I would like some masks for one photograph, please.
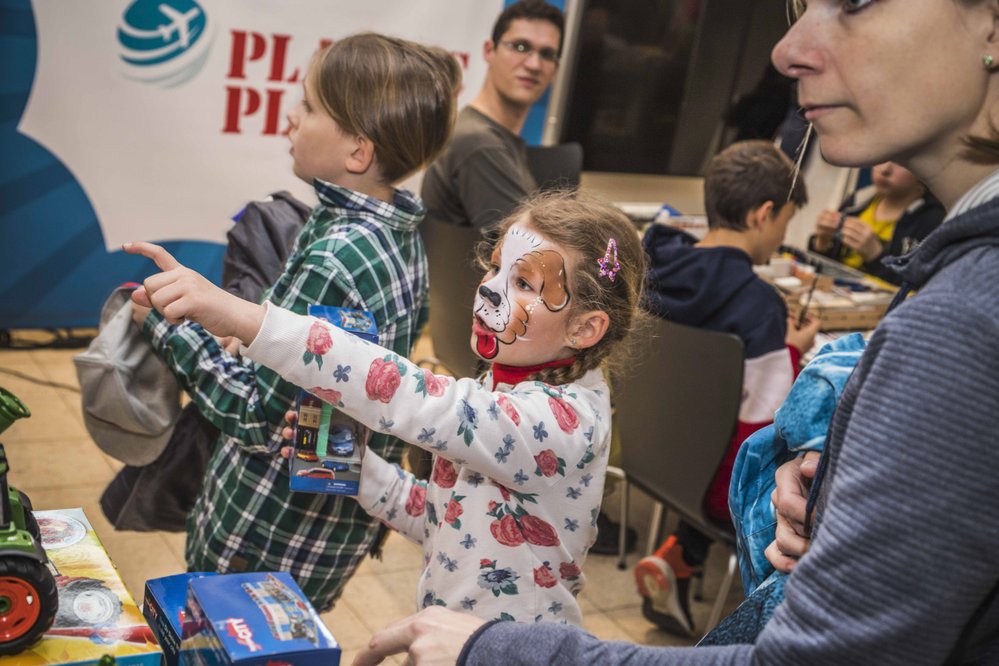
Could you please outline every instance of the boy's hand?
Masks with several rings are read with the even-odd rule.
[[[162,247],[146,242],[125,243],[122,248],[128,253],[141,255],[153,260],[162,272],[146,279],[141,287],[132,292],[132,301],[140,306],[156,308],[169,323],[175,324],[187,320],[195,321],[217,337],[235,336],[248,345],[256,336],[262,323],[265,310],[264,306],[246,301],[221,289],[196,272],[183,266]]]
[[[815,338],[821,327],[821,321],[818,317],[807,315],[803,324],[799,328],[796,317],[788,316],[787,325],[786,344],[793,346],[803,354],[809,351],[815,343]]]
[[[151,310],[151,308],[142,306],[132,300],[132,320],[141,331],[146,318]]]
[[[804,527],[808,494],[817,469],[820,453],[815,451],[809,451],[779,467],[775,474],[776,487],[771,496],[771,500],[775,507],[777,522],[775,540],[766,550],[766,557],[776,569],[785,573],[790,572],[808,549],[810,538]]]

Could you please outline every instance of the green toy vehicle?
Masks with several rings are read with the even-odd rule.
[[[41,545],[39,526],[31,512],[31,505],[26,495],[7,484],[8,465],[5,450],[0,443],[0,655],[16,654],[34,643],[52,624],[58,609],[58,596],[55,578],[48,566],[48,559]],[[26,407],[12,394],[0,387],[0,432],[4,431],[14,420],[31,415]]]

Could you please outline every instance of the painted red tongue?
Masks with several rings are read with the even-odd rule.
[[[485,359],[491,359],[496,356],[498,349],[498,343],[495,336],[491,335],[477,335],[476,347],[477,351],[480,356]]]

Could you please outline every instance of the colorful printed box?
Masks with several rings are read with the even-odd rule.
[[[338,666],[340,657],[340,647],[290,575],[284,572],[274,573],[259,572],[192,579],[189,583],[180,663],[208,666],[237,664],[241,666],[264,666],[278,663],[291,666]]]
[[[52,627],[39,641],[19,654],[0,658],[0,666],[62,664],[97,664],[103,655],[111,655],[119,665],[160,666],[162,654],[152,632],[118,575],[115,568],[81,508],[34,511],[41,533],[41,541],[54,571],[59,600],[59,609]]]
[[[145,585],[143,613],[162,649],[166,666],[177,666],[179,662],[188,586],[189,582],[194,579],[218,575],[212,572],[198,572],[181,574],[148,580]]]
[[[292,491],[357,495],[361,470],[361,455],[369,434],[365,427],[334,409],[339,398],[331,392],[319,396],[302,389],[297,402],[298,417],[295,432],[294,450],[289,463],[290,487]],[[377,329],[371,312],[345,308],[311,305],[308,310],[310,315],[323,319],[338,327],[373,343],[378,343]],[[306,350],[303,360],[307,363],[317,363],[322,370],[323,357]],[[318,339],[310,342],[310,348],[324,349],[328,343],[328,334],[326,340]],[[336,368],[339,372],[349,373],[350,368]]]

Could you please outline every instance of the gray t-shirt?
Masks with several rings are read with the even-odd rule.
[[[458,115],[452,139],[447,149],[427,170],[423,180],[421,195],[427,208],[427,219],[462,226],[472,226],[482,229],[498,222],[518,206],[528,194],[536,190],[536,183],[528,168],[526,145],[523,139],[468,105]]]

